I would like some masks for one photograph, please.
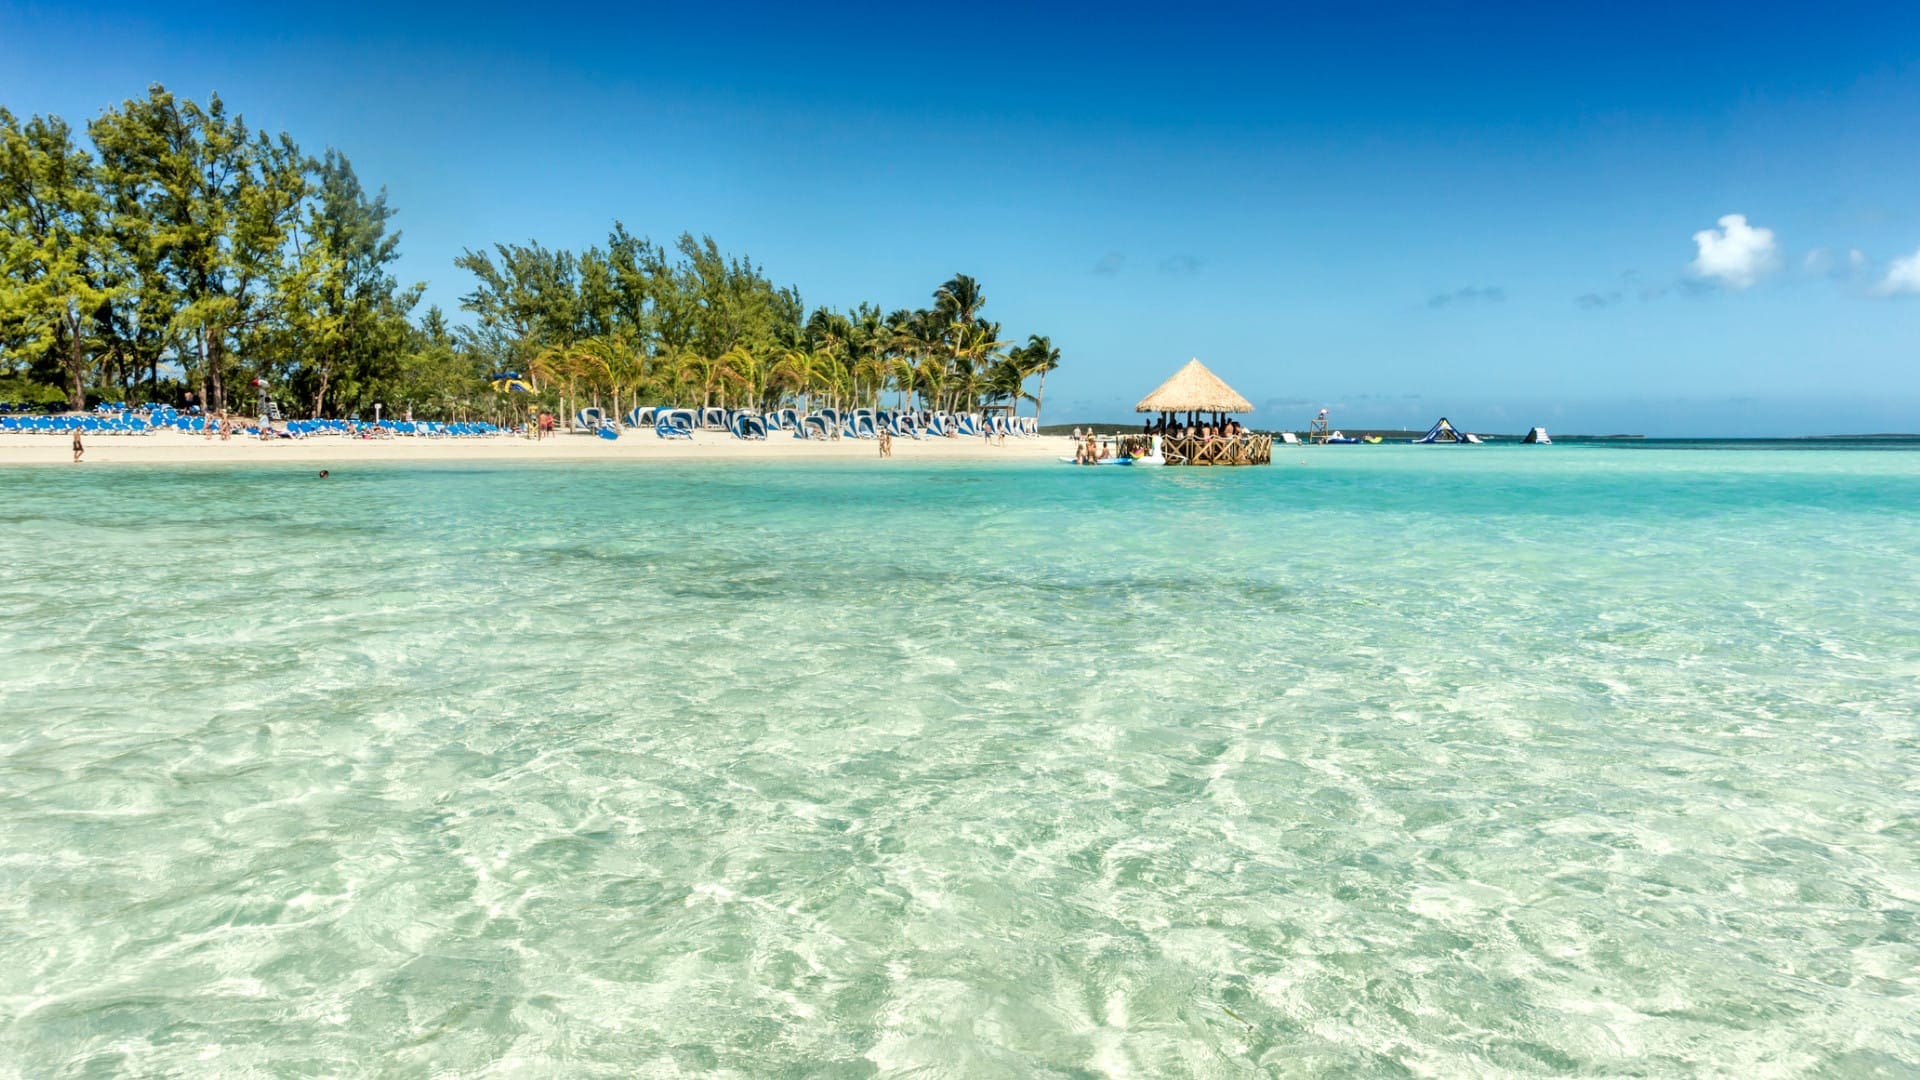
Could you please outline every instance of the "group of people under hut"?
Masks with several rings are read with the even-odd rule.
[[[1173,438],[1192,437],[1207,439],[1218,437],[1234,437],[1244,433],[1244,428],[1237,420],[1229,419],[1218,425],[1200,424],[1189,426],[1163,416],[1157,420],[1145,422],[1141,433],[1147,436],[1160,435]]]

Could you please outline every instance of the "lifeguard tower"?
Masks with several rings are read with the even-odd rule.
[[[1311,444],[1325,444],[1331,436],[1329,428],[1329,410],[1321,407],[1316,417],[1309,424],[1307,441]]]

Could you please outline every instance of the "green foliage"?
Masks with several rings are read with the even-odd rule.
[[[60,119],[35,117],[23,124],[0,110],[0,342],[14,369],[43,380],[57,373],[68,385],[70,406],[84,407],[87,390],[131,400],[191,394],[212,408],[253,401],[244,384],[264,376],[287,407],[319,413],[336,403],[351,408],[397,378],[416,343],[407,318],[421,287],[401,288],[385,270],[398,253],[384,192],[369,197],[344,156],[330,150],[316,161],[287,136],[253,131],[216,96],[201,105],[154,85],[145,96],[107,110],[87,127],[93,150],[78,148]]]
[[[1008,352],[998,324],[981,318],[986,298],[977,280],[958,274],[935,290],[931,308],[887,313],[868,303],[847,312],[804,308],[795,289],[777,286],[749,259],[725,257],[711,237],[680,236],[670,250],[633,236],[617,222],[606,244],[578,254],[527,244],[497,244],[490,250],[467,250],[456,262],[476,279],[461,303],[476,319],[464,342],[498,369],[526,370],[536,386],[556,395],[563,406],[605,393],[615,407],[642,400],[683,406],[746,405],[769,407],[788,401],[841,407],[878,405],[888,389],[897,392],[899,404],[944,409],[977,407],[983,400],[1034,401],[1024,382],[1057,366],[1060,354],[1045,338],[1033,337],[1028,348]]]
[[[110,247],[105,243],[103,206],[94,180],[92,160],[74,145],[68,126],[57,118],[33,117],[23,125],[9,112],[0,108],[0,267],[6,285],[0,289],[0,343],[8,355],[27,358],[30,370],[42,375],[56,369],[67,387],[72,408],[84,408],[89,369],[91,322],[114,295]]]
[[[0,108],[0,374],[15,401],[63,393],[72,407],[83,408],[89,393],[127,400],[187,397],[213,408],[252,405],[251,379],[266,378],[284,407],[313,415],[367,414],[374,403],[425,417],[500,416],[533,405],[570,409],[586,402],[770,406],[793,399],[814,406],[878,405],[890,389],[902,407],[973,408],[985,400],[1030,401],[1025,382],[1057,366],[1060,352],[1041,336],[1010,352],[997,324],[982,317],[986,296],[977,280],[959,273],[934,290],[929,308],[888,312],[868,303],[845,312],[805,308],[796,289],[777,285],[750,259],[725,255],[711,237],[682,234],[669,246],[632,235],[617,221],[604,244],[576,254],[531,242],[465,250],[454,262],[474,280],[460,301],[472,324],[454,328],[436,307],[410,322],[424,285],[402,285],[392,274],[400,237],[384,190],[369,193],[342,152],[306,156],[289,136],[251,130],[218,96],[194,103],[155,85],[88,124],[89,151],[56,116],[21,121]],[[504,400],[489,388],[491,372],[521,370],[536,388],[534,400]]]

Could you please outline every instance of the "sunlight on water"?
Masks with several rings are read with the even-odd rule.
[[[643,467],[363,468],[320,482],[307,470],[18,469],[0,473],[7,560],[0,572],[0,1058],[25,1075],[509,1074],[684,1075],[1911,1074],[1920,1069],[1920,559],[1920,453],[1634,451],[1566,447],[1297,449],[1270,469]]]

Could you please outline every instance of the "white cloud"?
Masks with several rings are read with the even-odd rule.
[[[1889,264],[1887,274],[1875,291],[1882,295],[1909,294],[1920,294],[1920,250],[1913,254],[1895,258]]]
[[[1743,214],[1729,214],[1718,219],[1719,229],[1700,230],[1692,237],[1698,248],[1697,258],[1690,264],[1691,271],[1698,277],[1715,279],[1732,288],[1744,289],[1750,286],[1764,273],[1774,268],[1778,262],[1778,250],[1772,229],[1752,227]]]

